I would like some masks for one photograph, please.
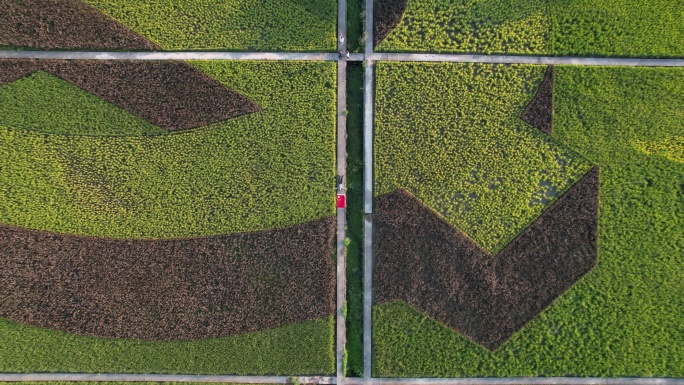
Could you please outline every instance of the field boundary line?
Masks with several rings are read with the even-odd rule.
[[[16,374],[0,373],[0,382],[72,381],[107,382],[115,381],[122,382],[207,382],[249,384],[286,384],[298,381],[303,384],[338,384],[336,377],[326,376],[271,376],[229,375],[194,375],[172,374],[98,374],[76,373],[26,373]],[[490,377],[468,378],[357,378],[345,377],[344,384],[373,385],[489,385],[658,385],[684,385],[684,379],[675,378],[635,377],[618,377],[608,378],[586,377],[518,377],[504,378]]]
[[[286,384],[298,381],[303,384],[336,384],[336,378],[328,376],[276,376],[222,375],[193,375],[171,374],[98,374],[76,373],[28,373],[16,374],[0,373],[0,382],[17,382],[68,381],[109,382],[113,381],[122,382],[207,382],[253,384]]]
[[[373,202],[373,142],[374,120],[374,63],[372,59],[374,48],[374,0],[365,0],[365,18],[364,22],[365,34],[364,77],[364,92],[363,153],[364,162],[363,179],[364,218],[363,265],[363,355],[363,376],[365,380],[370,380],[372,376],[372,346],[373,262],[372,216]]]
[[[501,55],[484,55],[450,54],[406,53],[372,53],[366,57],[374,61],[400,61],[423,62],[459,62],[463,63],[520,64],[557,65],[602,66],[643,66],[647,67],[651,66],[684,67],[684,59],[659,59],[637,58],[585,57],[561,57],[539,56]]]
[[[44,59],[67,60],[254,60],[293,61],[338,61],[338,53],[285,52],[93,52],[71,51],[16,51],[0,50],[0,59]]]
[[[573,377],[520,377],[506,378],[485,377],[481,378],[382,378],[365,380],[364,385],[406,385],[410,384],[417,385],[638,385],[680,385],[684,384],[684,379],[670,378],[639,378],[635,377],[617,378]]]
[[[358,53],[350,54],[348,61],[431,62],[487,63],[494,64],[524,64],[590,66],[647,67],[684,67],[684,58],[665,58],[661,59],[639,58],[595,57],[567,57],[507,55],[434,54],[428,53],[376,53],[371,51],[364,54]],[[285,52],[133,52],[92,52],[70,51],[22,51],[0,50],[0,59],[40,59],[85,60],[228,60],[291,61],[339,61],[339,53]],[[372,37],[366,36],[367,40]]]

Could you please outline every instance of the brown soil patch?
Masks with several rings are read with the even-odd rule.
[[[11,82],[40,70],[44,70],[62,79],[169,131],[192,129],[243,115],[262,110],[255,102],[240,94],[227,88],[198,69],[182,61],[123,61],[69,60],[11,60],[0,60],[0,85]]]
[[[334,247],[335,217],[328,218],[277,230],[190,239],[158,240],[118,240],[76,236],[30,230],[0,225],[0,316],[15,322],[69,332],[100,337],[151,340],[192,340],[233,335],[302,322],[334,314],[335,277]]]
[[[592,269],[596,262],[598,179],[598,168],[591,171],[495,257],[488,253],[409,194],[401,190],[376,198],[376,228],[375,243],[376,265],[376,300],[378,304],[400,299],[489,349],[494,350],[536,316],[583,276]]]
[[[552,132],[553,110],[553,66],[548,66],[547,70],[536,94],[524,111],[521,117],[524,121],[537,128],[541,131],[550,135]]]
[[[133,50],[159,50],[160,47],[107,16],[95,8],[79,0],[0,0],[0,45],[46,49],[63,49],[114,50],[118,49]]]
[[[407,0],[377,0],[374,4],[373,24],[374,32],[374,46],[377,47],[382,41],[398,24],[401,20],[407,5]]]

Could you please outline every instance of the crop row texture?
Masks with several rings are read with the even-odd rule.
[[[684,104],[684,73],[681,69],[629,68],[582,68],[561,66],[554,69],[554,103],[553,139],[571,148],[589,163],[600,167],[598,211],[598,260],[595,268],[508,341],[494,351],[487,350],[402,302],[394,302],[374,307],[374,375],[397,377],[463,377],[580,376],[603,377],[684,377],[684,369],[681,365],[684,305],[684,261],[681,257],[684,238],[684,172],[683,153],[684,121],[681,117]],[[490,93],[487,97],[499,99],[500,94]]]
[[[377,87],[375,141],[376,195],[381,195],[403,188],[491,253],[497,253],[537,217],[570,186],[590,169],[590,165],[577,157],[575,153],[560,145],[520,118],[526,105],[534,95],[543,77],[545,67],[434,63],[379,63],[377,67]]]
[[[1,60],[0,65],[0,86],[40,71],[46,71],[147,121],[169,131],[176,131],[192,129],[259,111],[260,107],[251,100],[231,90],[195,67],[181,61],[100,61],[66,60]],[[31,82],[17,90],[12,87],[5,88],[2,112],[6,117],[0,118],[0,122],[18,122],[24,127],[23,121],[31,120],[31,114],[40,114],[39,107],[54,105],[44,99],[53,95],[46,95]],[[43,101],[42,104],[32,104],[32,100]],[[47,81],[42,77],[38,77],[38,83]],[[35,124],[30,129],[41,131]],[[71,100],[67,99],[61,102],[68,105]],[[83,112],[91,112],[82,107]],[[54,123],[47,126],[54,127]]]
[[[35,229],[73,234],[121,238],[165,238],[199,236],[272,229],[310,221],[334,215],[334,197],[330,192],[334,188],[335,158],[335,63],[256,63],[194,62],[196,66],[225,85],[256,101],[262,108],[261,112],[204,127],[196,130],[153,137],[102,137],[44,134],[17,129],[0,122],[0,223]],[[71,117],[59,114],[53,119],[68,123]],[[53,111],[66,113],[74,109],[54,107]],[[62,101],[53,100],[57,107]]]
[[[74,93],[74,86],[43,73],[23,87],[9,88],[7,95],[23,90],[25,106],[34,98],[50,112],[60,129],[49,133],[25,130],[0,121],[0,179],[1,223],[53,232],[119,238],[162,238],[153,240],[103,240],[13,228],[5,238],[7,281],[17,285],[6,296],[8,308],[29,312],[37,297],[53,299],[36,307],[40,311],[62,311],[66,327],[58,327],[59,317],[28,315],[37,324],[92,336],[61,332],[0,320],[0,372],[101,372],[251,374],[329,374],[334,371],[332,300],[332,241],[334,205],[334,134],[335,78],[334,63],[220,62],[193,62],[194,69],[259,103],[260,112],[193,130],[156,136],[84,136],[80,131],[67,135],[71,119],[117,134],[116,125],[104,120],[89,122],[85,116],[68,117],[85,109],[59,107],[74,100],[48,100],[29,86],[47,86],[57,93]],[[132,320],[127,331],[111,323],[122,315],[104,315],[95,329],[69,321],[69,312],[77,316],[89,305],[95,313],[117,303],[106,299],[107,295],[120,296],[125,302],[137,295],[150,295],[137,303],[153,303],[142,311],[164,325],[145,330],[144,322]],[[185,318],[173,325],[173,316],[164,316],[162,307],[194,298],[189,296],[173,299],[174,293],[133,288],[155,282],[143,273],[150,269],[166,270],[184,282],[174,286],[213,298],[230,297],[230,301],[204,303],[200,297],[199,313],[192,313],[192,303],[181,306],[191,312],[173,314]],[[320,303],[308,293],[297,297],[313,308],[290,308],[294,317],[274,318],[283,302],[261,294],[269,284],[315,294]],[[251,305],[241,309],[252,314],[243,320],[210,320],[221,313],[232,314],[241,297],[230,292],[243,293]],[[310,270],[292,253],[307,251],[324,268]],[[107,288],[83,283],[104,275],[117,281]],[[242,284],[228,287],[213,275],[225,277],[235,272]],[[265,253],[279,260],[262,267],[267,260],[251,254],[253,261],[245,260],[249,253]],[[216,333],[211,324],[216,321],[237,329]],[[320,243],[305,239],[313,222]],[[206,269],[207,264],[224,267],[226,273]],[[210,263],[217,253],[229,253],[227,258]],[[132,338],[125,340],[95,338],[91,335]],[[121,127],[122,132],[135,135],[136,127]],[[268,229],[265,233],[224,235]],[[26,323],[25,318],[3,312],[11,318]],[[220,235],[195,239],[167,238]],[[201,260],[185,261],[187,255],[195,255]],[[97,254],[82,261],[78,258],[89,253]],[[160,279],[158,289],[172,281]],[[139,339],[170,339],[174,341],[143,341]],[[27,284],[38,276],[45,282]],[[199,333],[187,333],[194,323]],[[207,338],[246,332],[250,333],[218,338]],[[267,303],[252,301],[255,294]]]
[[[468,0],[460,1],[438,0],[408,0],[406,11],[397,26],[377,48],[382,51],[457,52],[555,55],[677,57],[684,56],[684,3],[678,0],[518,0],[503,1],[497,0]]]
[[[288,51],[334,51],[336,46],[336,26],[337,4],[335,0],[231,0],[160,0],[151,2],[146,0],[129,0],[124,3],[118,0],[83,0],[106,14],[159,45],[165,50],[240,50],[271,51],[275,50]]]
[[[123,2],[115,0],[0,0],[0,47],[18,48],[100,50],[132,50],[136,51],[159,50],[322,51],[333,51],[336,46],[336,23],[337,3],[333,0],[270,0],[266,2],[259,0],[130,0]]]
[[[331,217],[278,230],[199,238],[164,240],[116,240],[49,233],[0,225],[0,296],[4,299],[0,305],[0,316],[15,322],[97,337],[148,340],[195,340],[235,335],[318,319],[334,314],[334,244],[335,218]]]

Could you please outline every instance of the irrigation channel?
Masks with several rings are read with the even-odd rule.
[[[381,385],[402,384],[486,385],[491,384],[513,385],[570,384],[605,384],[684,385],[684,379],[658,378],[586,378],[564,377],[502,378],[404,378],[400,379],[372,378],[372,348],[373,258],[372,237],[373,215],[373,121],[374,62],[379,61],[408,61],[596,66],[643,66],[684,67],[684,59],[654,59],[480,55],[402,53],[375,53],[373,45],[373,25],[364,21],[363,26],[350,15],[359,17],[362,10],[366,20],[373,20],[373,0],[365,0],[365,9],[360,10],[364,0],[354,0],[349,8],[346,0],[338,0],[338,51],[333,53],[279,52],[91,52],[57,51],[0,51],[0,59],[126,60],[218,60],[337,61],[337,171],[339,184],[336,193],[346,194],[346,208],[337,208],[336,376],[244,376],[222,375],[100,374],[72,373],[44,373],[0,374],[0,381],[86,381],[103,382],[110,381],[133,382],[143,381],[174,382],[213,382],[282,384],[293,383]],[[352,36],[348,36],[347,25],[353,30]],[[355,51],[346,55],[348,49]],[[360,39],[362,33],[366,40]]]

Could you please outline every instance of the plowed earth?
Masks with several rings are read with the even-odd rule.
[[[47,60],[0,60],[0,86],[42,70],[50,73],[168,131],[188,130],[262,110],[255,102],[240,94],[227,88],[198,69],[186,63],[178,61],[117,61]]]
[[[496,256],[492,256],[402,189],[376,198],[377,230],[375,237],[377,305],[400,299],[491,350],[496,349],[593,268],[596,262],[598,179],[598,168],[594,168],[572,187],[553,205]]]
[[[159,50],[160,47],[135,33],[131,30],[105,15],[93,7],[79,0],[0,0],[0,45],[46,49],[92,49],[113,50],[117,49],[136,50]]]
[[[536,94],[524,111],[521,117],[524,121],[537,128],[541,131],[549,135],[552,133],[553,109],[553,66],[549,66],[547,70]]]
[[[14,322],[91,336],[127,339],[158,340],[192,340],[233,335],[307,321],[333,314],[335,286],[334,242],[335,217],[327,218],[277,230],[200,238],[164,240],[118,240],[57,234],[0,225],[0,316]]]

